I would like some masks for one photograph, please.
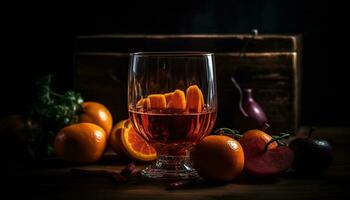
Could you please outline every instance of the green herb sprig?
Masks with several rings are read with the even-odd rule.
[[[32,106],[30,114],[33,118],[41,126],[40,131],[37,130],[33,131],[29,140],[32,145],[37,150],[33,150],[40,153],[38,154],[45,154],[49,156],[53,154],[53,141],[55,136],[60,129],[68,125],[79,122],[78,121],[79,114],[82,112],[82,107],[81,105],[84,101],[81,95],[74,91],[70,90],[64,93],[65,94],[60,94],[52,90],[51,86],[53,75],[50,74],[44,77],[37,81],[35,85],[37,92],[36,97]]]

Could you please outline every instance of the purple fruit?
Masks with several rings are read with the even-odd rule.
[[[250,175],[252,175],[258,177],[271,177],[279,175],[288,170],[293,160],[293,151],[291,151],[289,147],[283,146],[282,146],[277,147],[277,148],[265,151],[260,154],[252,156],[247,156],[245,162],[245,171]]]
[[[307,138],[297,138],[290,142],[289,146],[294,153],[294,160],[291,167],[296,171],[299,172],[315,173],[323,171],[328,168],[329,168],[333,160],[333,151],[332,147],[329,142],[325,140],[315,139],[311,138],[312,133],[315,129],[311,128],[309,134]]]

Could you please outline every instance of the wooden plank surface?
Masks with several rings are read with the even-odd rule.
[[[324,137],[332,141],[335,151],[335,157],[332,167],[322,175],[318,176],[299,176],[292,172],[288,172],[284,176],[271,180],[253,180],[244,178],[220,185],[199,184],[180,190],[167,190],[168,184],[163,182],[157,182],[140,177],[136,177],[126,183],[116,183],[112,180],[106,177],[74,177],[69,174],[70,169],[74,168],[91,169],[112,169],[119,170],[123,168],[127,162],[118,160],[116,156],[108,157],[102,161],[93,165],[77,166],[71,166],[56,160],[50,160],[42,163],[36,167],[26,168],[25,167],[13,168],[1,171],[1,191],[3,196],[7,193],[11,195],[9,199],[110,199],[118,200],[129,199],[152,199],[150,200],[163,199],[191,200],[198,199],[233,199],[237,200],[246,199],[276,199],[280,200],[297,199],[349,199],[350,157],[347,155],[350,149],[349,128],[321,128],[317,133],[319,137]],[[307,127],[301,130],[301,134],[306,133]],[[137,165],[140,170],[145,165]]]
[[[110,35],[92,35],[78,36],[76,39],[76,44],[78,52],[124,52],[147,51],[169,51],[173,50],[182,51],[199,51],[224,52],[240,52],[243,48],[248,52],[290,52],[297,51],[300,47],[298,35],[277,35],[261,34],[254,37],[250,34],[200,34],[166,35],[137,35],[129,34],[125,35],[115,34]]]

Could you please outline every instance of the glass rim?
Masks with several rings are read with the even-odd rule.
[[[165,56],[183,57],[186,56],[212,56],[215,54],[210,52],[192,51],[151,51],[149,52],[138,52],[130,53],[130,56],[147,57]]]

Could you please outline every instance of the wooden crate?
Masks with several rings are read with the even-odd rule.
[[[252,88],[254,92],[254,99],[265,109],[271,125],[271,132],[288,131],[292,133],[299,128],[300,70],[300,40],[298,36],[272,35],[259,35],[254,37],[250,35],[96,35],[94,36],[80,36],[76,38],[75,89],[79,91],[89,100],[99,101],[107,105],[112,111],[115,119],[119,120],[127,117],[127,79],[129,56],[129,52],[148,51],[206,51],[215,53],[218,93],[219,109],[216,127],[223,126],[234,128],[233,114],[237,109],[237,92],[230,80],[231,75],[235,76],[240,85],[245,88]]]

